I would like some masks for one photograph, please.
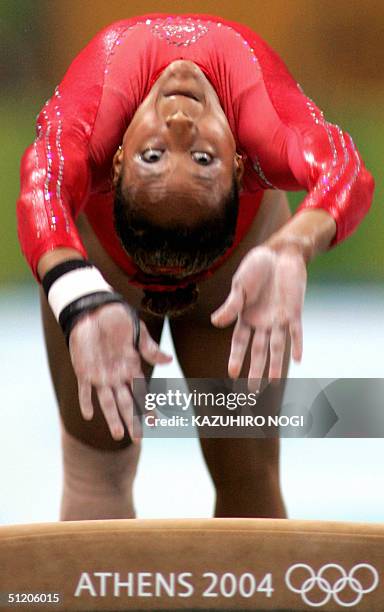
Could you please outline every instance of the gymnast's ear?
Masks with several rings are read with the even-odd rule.
[[[122,167],[123,161],[123,149],[121,145],[120,145],[117,150],[113,158],[112,173],[112,181],[113,187],[116,187],[119,178],[121,174]]]
[[[241,189],[242,179],[244,172],[244,162],[242,156],[236,152],[235,154],[234,161],[234,170],[237,184],[239,189]]]

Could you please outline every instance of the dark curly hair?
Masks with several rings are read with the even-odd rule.
[[[218,260],[233,243],[236,227],[239,203],[239,190],[235,175],[229,193],[225,194],[217,207],[217,212],[207,219],[192,226],[175,224],[165,227],[151,221],[139,210],[137,193],[134,197],[128,188],[122,190],[122,178],[120,177],[115,188],[114,211],[114,221],[117,234],[124,249],[143,273],[153,274],[152,269],[158,267],[167,267],[182,268],[183,274],[164,277],[167,283],[177,284],[177,280],[189,275],[193,275],[205,270]],[[196,284],[192,283],[186,287],[160,292],[144,290],[143,309],[157,316],[177,316],[189,310],[197,301],[198,291]],[[179,205],[188,206],[188,199],[184,194]]]

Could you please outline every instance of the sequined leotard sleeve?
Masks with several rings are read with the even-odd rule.
[[[91,193],[91,180],[94,163],[90,149],[91,137],[101,103],[110,53],[120,33],[130,22],[116,24],[98,34],[76,58],[51,98],[46,102],[37,119],[35,141],[24,153],[21,163],[21,190],[17,205],[18,234],[22,250],[36,278],[38,261],[43,254],[58,247],[68,247],[76,249],[86,258],[86,252],[75,226],[75,219],[84,206]]]
[[[261,183],[266,187],[290,190],[305,189],[308,193],[297,212],[309,209],[320,208],[329,212],[336,222],[337,230],[333,245],[344,239],[354,231],[370,207],[374,185],[373,178],[367,170],[351,137],[338,126],[327,121],[322,112],[311,99],[304,94],[300,86],[293,78],[278,55],[250,30],[243,26],[242,31],[248,50],[260,72],[260,80],[252,84],[238,99],[239,128],[244,148],[252,151],[252,163]]]
[[[356,227],[368,210],[372,199],[373,181],[349,135],[335,125],[328,123],[314,103],[305,96],[280,59],[252,30],[236,23],[204,15],[177,16],[153,14],[114,23],[98,34],[75,59],[61,83],[38,117],[36,141],[25,151],[21,166],[21,191],[17,206],[19,239],[24,254],[35,276],[39,259],[46,252],[60,246],[71,247],[86,255],[75,225],[77,215],[84,210],[105,249],[134,282],[135,267],[121,248],[113,228],[110,176],[113,156],[137,108],[148,94],[157,77],[168,64],[177,59],[187,59],[195,62],[207,76],[217,93],[236,141],[237,148],[246,158],[243,192],[241,196],[236,244],[242,238],[257,211],[263,190],[275,188],[287,190],[307,190],[308,194],[298,211],[321,207],[335,218],[337,225],[336,243],[348,236]]]

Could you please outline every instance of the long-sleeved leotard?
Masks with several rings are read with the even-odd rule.
[[[113,156],[135,112],[164,68],[176,59],[187,59],[197,64],[208,78],[217,93],[236,141],[237,150],[246,158],[235,244],[211,269],[193,280],[205,278],[225,259],[247,231],[256,213],[265,189],[304,190],[309,192],[298,210],[321,208],[329,212],[336,221],[337,229],[334,244],[342,240],[354,230],[368,210],[372,199],[373,179],[365,167],[351,137],[337,126],[327,122],[318,108],[302,91],[275,52],[250,29],[242,25],[206,15],[173,15],[151,14],[114,23],[95,36],[73,62],[51,99],[45,105],[38,118],[36,140],[24,153],[21,168],[21,193],[18,202],[18,231],[22,250],[36,277],[38,261],[43,254],[57,247],[72,247],[87,256],[75,225],[77,214],[84,211],[103,246],[134,284],[145,285],[146,281],[121,246],[113,226],[113,198],[110,179]],[[162,289],[151,281],[154,289]]]

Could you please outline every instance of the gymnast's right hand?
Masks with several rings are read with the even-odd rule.
[[[133,441],[133,400],[131,391],[134,378],[144,378],[141,366],[141,358],[151,365],[167,363],[171,361],[172,357],[162,352],[157,344],[151,337],[144,323],[139,320],[136,313],[106,281],[96,267],[88,261],[81,258],[75,249],[58,248],[43,255],[38,264],[38,273],[54,316],[60,325],[66,338],[74,370],[78,380],[79,400],[81,412],[84,418],[90,421],[93,417],[94,409],[91,391],[96,391],[100,406],[112,436],[116,441],[123,438],[125,424]]]
[[[159,346],[151,337],[145,324],[140,320],[140,337],[137,350],[134,346],[134,318],[123,303],[109,303],[82,315],[71,330],[69,338],[69,349],[74,370],[78,380],[79,400],[81,412],[84,418],[88,420],[92,419],[94,412],[92,397],[92,388],[96,390],[100,406],[112,436],[116,441],[124,437],[124,422],[133,441],[133,399],[130,391],[134,378],[144,378],[141,366],[141,357],[151,365],[169,363],[173,358],[161,351]]]

